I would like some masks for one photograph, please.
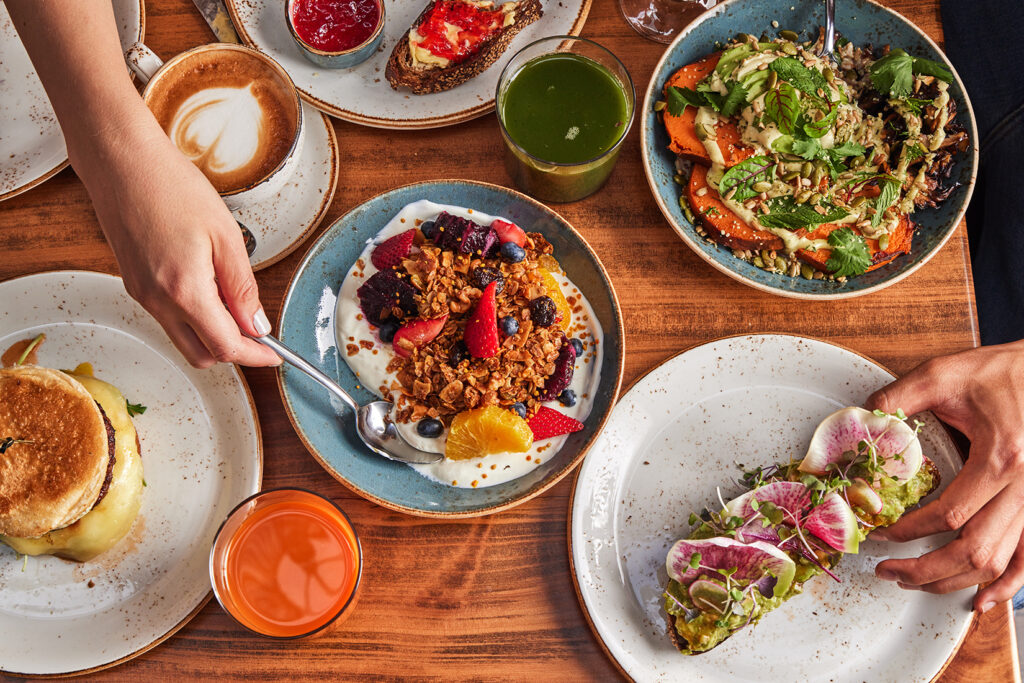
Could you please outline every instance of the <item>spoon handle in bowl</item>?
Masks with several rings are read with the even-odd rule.
[[[265,335],[258,337],[250,337],[256,341],[266,346],[279,355],[282,359],[308,376],[346,403],[355,412],[359,406],[351,396],[327,375],[289,348],[276,338],[270,335]]]

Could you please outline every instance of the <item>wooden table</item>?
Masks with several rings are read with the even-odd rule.
[[[536,499],[504,513],[480,519],[448,522],[404,516],[364,501],[329,476],[305,451],[286,417],[271,369],[245,370],[258,407],[266,449],[264,486],[305,486],[334,498],[349,513],[361,536],[366,560],[359,603],[345,623],[314,639],[279,644],[246,633],[212,602],[173,638],[140,657],[98,676],[104,679],[131,679],[277,676],[299,678],[371,675],[375,678],[609,680],[620,675],[591,632],[578,603],[569,570],[566,533],[572,476]],[[624,387],[680,349],[735,333],[786,332],[815,336],[851,347],[902,374],[929,357],[978,345],[967,237],[963,227],[929,264],[899,284],[877,294],[839,303],[806,303],[771,296],[734,282],[706,265],[680,241],[657,210],[642,169],[638,126],[633,126],[609,185],[593,198],[556,208],[589,239],[610,273],[622,305],[627,341]],[[456,127],[424,132],[388,132],[335,122],[343,158],[337,192],[322,227],[373,195],[396,186],[425,179],[466,178],[508,185],[496,119],[491,115]],[[0,280],[47,270],[74,268],[118,272],[82,185],[69,168],[44,185],[0,205]],[[961,650],[941,676],[942,681],[1019,681],[1010,608],[1002,605],[974,621]],[[595,0],[584,34],[600,41],[623,59],[642,93],[664,47],[638,38],[620,17],[614,0]],[[213,39],[189,0],[147,0],[146,44],[165,57]],[[302,249],[257,276],[270,320],[276,321],[287,282],[306,249]],[[941,40],[938,0],[888,0],[891,5]]]

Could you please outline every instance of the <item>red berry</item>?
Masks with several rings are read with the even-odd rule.
[[[535,441],[546,439],[579,431],[584,428],[584,424],[549,407],[541,406],[533,417],[528,421],[528,425],[533,433]]]
[[[392,237],[375,247],[371,255],[371,263],[380,270],[386,270],[400,265],[403,259],[409,255],[414,240],[415,230],[411,229]]]
[[[471,355],[477,358],[488,358],[494,356],[499,351],[499,341],[497,325],[497,319],[496,294],[497,282],[491,282],[485,288],[481,297],[467,323],[464,333],[464,341]]]
[[[429,320],[416,320],[401,327],[395,334],[392,342],[395,353],[402,357],[409,357],[413,348],[421,347],[436,338],[443,328],[448,318],[447,314],[440,318]]]
[[[499,241],[503,244],[511,241],[521,247],[525,247],[527,243],[527,236],[525,232],[515,224],[499,219],[495,219],[490,226],[498,233]]]

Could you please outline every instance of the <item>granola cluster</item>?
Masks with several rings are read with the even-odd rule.
[[[531,318],[530,301],[546,294],[542,265],[558,266],[551,256],[552,246],[538,233],[527,233],[526,259],[512,264],[498,257],[487,258],[478,253],[464,254],[442,249],[426,242],[402,261],[396,273],[415,288],[416,318],[436,319],[448,313],[443,329],[431,342],[418,347],[403,339],[396,341],[410,356],[392,358],[387,369],[398,377],[390,387],[381,387],[381,394],[390,394],[397,404],[396,419],[402,422],[415,422],[427,417],[440,419],[447,424],[453,416],[461,411],[493,405],[508,407],[517,402],[524,403],[531,414],[535,411],[547,380],[554,372],[560,349],[569,342],[558,324],[545,327],[536,325]],[[490,358],[478,359],[468,354],[462,340],[469,315],[482,295],[483,287],[499,274],[503,284],[498,287],[497,314],[499,318],[510,316],[520,321],[518,332],[502,339],[498,353]]]

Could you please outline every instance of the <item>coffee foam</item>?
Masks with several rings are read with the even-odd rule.
[[[224,50],[200,53],[187,58],[164,74],[147,95],[147,102],[175,146],[199,168],[219,192],[226,193],[255,184],[272,172],[286,157],[296,136],[298,123],[293,94],[286,82],[268,65],[255,56],[235,51]]]

